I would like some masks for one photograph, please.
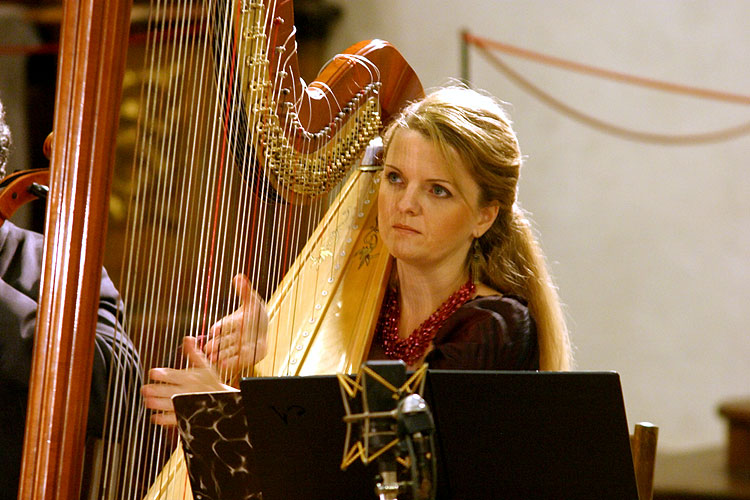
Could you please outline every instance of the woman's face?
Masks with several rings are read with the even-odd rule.
[[[419,267],[452,266],[463,267],[473,239],[482,235],[490,227],[498,211],[496,202],[484,207],[479,206],[480,188],[471,176],[465,164],[455,154],[450,164],[441,154],[438,148],[428,139],[417,132],[408,130],[397,130],[389,146],[379,190],[378,207],[379,230],[384,242],[394,257],[405,263]]]

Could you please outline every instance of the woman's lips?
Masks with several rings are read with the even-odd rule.
[[[419,234],[421,233],[411,226],[399,224],[393,224],[393,229],[399,232],[402,232],[415,234]]]

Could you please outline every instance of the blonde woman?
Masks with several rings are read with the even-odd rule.
[[[522,160],[517,138],[501,105],[494,98],[463,87],[448,87],[430,93],[424,99],[407,107],[385,132],[386,155],[378,202],[380,234],[395,259],[394,276],[383,306],[370,358],[388,357],[403,360],[413,367],[426,360],[433,368],[478,369],[521,369],[568,370],[571,365],[570,344],[557,293],[550,279],[543,256],[517,200],[517,183]]]

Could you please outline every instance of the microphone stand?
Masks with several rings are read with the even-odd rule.
[[[379,500],[432,500],[435,496],[436,474],[437,469],[433,437],[435,428],[431,413],[425,401],[419,394],[415,394],[412,385],[423,384],[426,365],[406,380],[406,365],[400,361],[368,361],[353,383],[349,377],[338,375],[346,412],[347,433],[342,470],[358,458],[366,465],[376,460],[378,464],[378,472],[375,478],[375,491]],[[361,391],[361,413],[351,413],[349,399],[353,399]],[[353,423],[359,424],[360,441],[350,448],[351,428]],[[399,481],[399,469],[408,471],[409,480]]]
[[[428,406],[423,398],[417,394],[411,394],[400,401],[397,408],[397,417],[398,433],[401,445],[408,454],[412,481],[410,482],[413,499],[422,499],[433,500],[435,496],[437,469],[437,464],[433,437],[435,429],[434,421]]]

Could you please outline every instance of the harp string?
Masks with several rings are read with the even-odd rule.
[[[196,104],[191,108],[195,117],[190,126],[187,135],[191,138],[183,148],[184,152],[183,164],[190,173],[182,179],[182,185],[178,199],[183,206],[182,214],[178,219],[179,250],[172,259],[173,263],[175,282],[175,288],[178,292],[173,300],[174,315],[170,326],[185,323],[179,321],[176,315],[179,314],[184,263],[194,260],[194,246],[185,244],[195,239],[194,233],[189,232],[189,228],[200,226],[193,223],[193,218],[189,212],[189,207],[193,206],[192,193],[194,188],[193,183],[195,176],[200,174],[195,172],[196,167],[200,173],[200,160],[197,153],[197,139],[200,134],[198,125],[201,121],[203,107]],[[199,84],[205,79],[206,63],[204,55],[199,67],[197,63],[194,71],[192,65],[196,58],[194,54],[197,36],[191,37],[186,33],[190,42],[190,55],[186,60],[179,82],[191,82],[192,88],[188,101],[195,103],[200,103],[204,85]],[[177,339],[185,330],[190,331],[194,323],[191,318],[184,329],[176,332],[169,341],[169,345],[174,346]],[[187,14],[190,2],[184,1],[182,6],[183,16],[183,22],[189,18]],[[200,19],[207,18],[209,13],[203,12],[198,14]],[[185,78],[185,75],[196,74],[198,78]],[[181,164],[175,164],[173,168],[177,170],[181,168]],[[205,33],[203,43],[205,48]],[[205,22],[202,23],[205,31]]]
[[[149,353],[147,356],[146,368],[155,365],[158,357],[157,352],[166,352],[167,346],[173,346],[175,343],[173,338],[181,336],[180,329],[184,330],[186,321],[180,315],[178,305],[181,299],[180,293],[182,288],[179,284],[179,280],[182,274],[179,270],[176,274],[179,285],[175,287],[175,294],[173,299],[165,308],[172,311],[167,314],[153,314],[152,311],[156,311],[163,310],[165,307],[152,299],[144,310],[141,316],[141,321],[144,325],[147,318],[154,318],[154,323],[151,324],[151,329],[155,332],[159,330],[159,326],[155,321],[156,317],[166,318],[166,334],[160,350],[154,348],[154,343],[157,336],[153,335],[139,335],[140,351]],[[146,107],[151,115],[149,118],[155,123],[153,110],[164,109],[164,102],[167,102],[167,107],[173,109],[175,107],[169,105],[169,100],[165,101],[158,101],[159,86],[154,84],[158,77],[154,69],[157,65],[162,66],[165,64],[156,64],[155,61],[162,61],[164,50],[164,32],[161,30],[159,43],[154,43],[149,52],[151,55],[150,75],[148,79],[149,83],[147,92],[149,101],[160,102],[159,107],[155,106],[148,106],[148,101]],[[187,209],[192,203],[188,202],[183,204],[185,209],[182,216],[178,217],[177,232],[181,247],[177,254],[184,255],[184,242],[190,239],[190,236],[184,237],[189,231],[189,227],[196,227],[198,224],[192,224],[192,218]],[[184,28],[190,24],[186,22],[187,16],[183,16],[182,27],[179,31],[182,33],[176,40],[172,41],[173,47],[178,47],[181,51],[188,31]],[[159,3],[154,5],[153,10],[156,14],[157,19],[160,17],[165,17],[169,10],[175,11],[179,10],[174,5],[166,6],[162,9],[161,4]],[[155,450],[159,450],[163,448],[160,443],[164,441],[163,433],[159,432],[154,435],[153,441],[148,454],[153,455]],[[181,112],[182,101],[180,99],[177,112],[172,113],[170,127],[172,128],[172,132],[176,132],[180,125],[179,119]],[[159,230],[164,223],[164,219],[168,217],[168,213],[161,213],[161,217],[156,231],[152,237],[152,246],[154,238],[160,241],[165,238],[165,232]],[[188,175],[182,177],[181,181],[181,192],[191,191],[193,179],[193,173],[189,171]],[[141,468],[136,468],[136,478],[130,482],[130,489],[136,489],[142,484],[149,481],[145,478],[139,478],[141,472]],[[133,440],[138,443],[138,448],[142,447],[146,440],[142,438],[144,425],[142,419],[136,422],[136,426],[141,428],[141,432],[134,432],[137,437]],[[145,287],[145,295],[165,295],[159,291],[163,287],[158,281],[155,286]],[[170,71],[175,72],[182,66],[188,67],[184,59],[178,57],[176,63],[172,64]],[[165,245],[160,253],[156,255],[156,262],[162,262],[156,267],[163,267],[166,246]],[[166,170],[172,172],[177,171],[176,162],[172,161],[166,162]],[[138,231],[142,235],[145,230],[146,224],[144,224],[145,218],[141,216],[138,226]],[[140,167],[138,176],[141,176],[141,180],[148,180],[148,176],[143,174],[146,169]],[[141,207],[146,207],[140,195],[135,205],[142,211]],[[191,37],[190,48],[191,54],[195,49],[196,45],[195,41],[197,37]],[[158,465],[155,464],[161,460],[146,460],[154,465],[151,468],[152,472],[158,469]],[[154,143],[152,134],[151,139],[143,141],[144,147],[148,147]],[[141,187],[143,183],[139,181],[138,186],[142,193],[148,192],[149,186]],[[202,92],[202,85],[197,85],[193,82],[192,91],[194,95],[197,87]],[[143,347],[143,338],[149,339],[150,345],[146,348]],[[189,8],[188,4],[184,3],[181,7],[183,14]],[[171,73],[169,76],[170,86],[177,75]],[[178,267],[181,268],[184,258],[178,258],[173,262],[179,262]],[[166,147],[168,151],[177,150],[178,148],[167,146],[163,144],[162,148]],[[199,108],[198,119],[193,123],[200,123],[200,110]],[[144,327],[142,332],[149,333],[149,327]],[[136,457],[145,455],[137,451],[134,455]],[[146,159],[148,155],[143,153],[140,159]],[[162,203],[161,210],[168,210]],[[195,138],[200,134],[194,133],[191,135]],[[158,213],[159,206],[157,206],[154,214]],[[142,237],[137,237],[133,241],[138,241]],[[192,149],[195,150],[195,142],[193,142]],[[174,160],[176,153],[171,153]],[[182,90],[178,90],[176,94],[180,94]],[[162,149],[159,153],[160,155],[164,154]],[[187,320],[188,328],[191,321]],[[178,97],[172,97],[172,102]],[[148,261],[152,261],[150,254]],[[168,91],[167,98],[168,100],[170,95]],[[136,261],[141,260],[136,256]],[[192,158],[197,157],[193,153]],[[168,184],[174,184],[173,180]],[[205,67],[205,56],[203,62]],[[206,42],[204,37],[204,47]],[[180,199],[185,199],[181,195]],[[153,20],[151,23],[153,29]],[[191,61],[195,59],[190,57]],[[163,10],[164,14],[160,14]],[[200,102],[200,98],[196,101]],[[163,459],[163,451],[161,455]],[[168,183],[163,183],[163,186]]]
[[[147,215],[145,210],[140,229],[143,233],[149,228],[153,228],[151,234],[146,236],[149,246],[146,262],[156,263],[154,269],[157,273],[163,272],[162,245],[166,243],[161,236],[164,222],[166,208],[163,200],[166,195],[166,183],[162,178],[167,175],[167,163],[164,157],[164,144],[169,126],[165,100],[158,93],[159,87],[158,82],[154,89],[152,112],[153,116],[151,123],[156,123],[158,116],[160,120],[159,126],[164,130],[160,136],[153,134],[147,145],[148,152],[145,181],[149,183],[144,186],[144,193],[155,198],[156,202]],[[142,293],[145,305],[143,319],[145,326],[143,334],[158,330],[156,312],[160,305],[160,295],[157,288],[160,274],[154,275],[147,273],[143,278]],[[170,5],[164,3],[163,10],[156,10],[159,29],[152,58],[152,77],[157,78],[153,68],[162,66],[162,62],[167,56],[165,52],[169,49],[164,45],[164,38],[171,27],[166,22],[166,12]],[[168,87],[165,94],[169,96],[169,88],[172,84],[172,79],[168,78]],[[154,338],[150,334],[147,338]],[[151,167],[155,164],[156,168]]]
[[[141,233],[141,206],[139,202],[141,197],[142,179],[143,170],[134,168],[131,173],[131,184],[135,190],[134,195],[128,200],[128,214],[126,232],[126,242],[131,242],[128,246],[128,251],[123,252],[122,267],[125,271],[121,289],[123,298],[126,304],[131,304],[131,299],[137,292],[138,283],[132,278],[134,269],[139,261],[140,255],[140,246],[136,247],[137,235]],[[143,106],[138,109],[137,131],[137,139],[142,137],[142,125],[146,120],[145,116],[148,110],[148,106]],[[106,488],[110,475],[119,475],[119,471],[114,470],[113,460],[107,460],[102,488]],[[133,311],[128,309],[125,324],[126,331],[132,331],[136,322],[133,318]],[[146,145],[146,141],[140,141],[136,144],[137,158],[145,158],[144,150]],[[141,89],[141,97],[140,102],[146,102],[152,95],[148,86],[144,85]],[[140,353],[144,352],[142,345],[143,336],[138,336],[133,339],[136,348]],[[151,46],[153,42],[152,34],[153,32],[150,28],[147,32],[147,45]],[[150,9],[148,25],[153,26],[154,9]],[[128,433],[133,434],[132,422]],[[150,84],[152,77],[145,80]],[[124,492],[129,493],[129,488],[125,488]]]
[[[218,263],[223,261],[226,233],[224,232],[225,212],[222,202],[228,200],[227,190],[232,181],[233,169],[228,168],[228,151],[229,137],[234,131],[236,124],[233,118],[233,100],[238,98],[235,94],[236,68],[234,62],[237,50],[237,37],[231,36],[229,44],[221,44],[221,48],[232,55],[220,57],[222,67],[220,85],[219,89],[224,91],[222,106],[224,117],[220,122],[221,130],[221,140],[216,161],[219,175],[216,184],[209,232],[211,239],[209,248],[205,294],[201,319],[200,337],[205,338],[207,334],[209,317],[213,315],[216,305],[217,287],[223,277],[222,268]],[[233,17],[230,11],[230,6],[227,2],[222,29],[225,40],[233,22]],[[210,165],[214,164],[213,160]]]
[[[245,197],[246,186],[242,183],[242,176],[237,174],[238,170],[247,168],[245,160],[238,157],[239,148],[237,144],[240,137],[248,132],[248,128],[237,114],[236,109],[236,102],[241,99],[241,89],[237,83],[242,80],[243,65],[239,64],[231,80],[231,88],[232,96],[226,103],[225,121],[230,127],[228,139],[232,145],[231,150],[224,163],[231,175],[232,192],[237,191],[238,203],[231,240],[227,237],[224,242],[222,251],[226,253],[226,244],[230,245],[232,255],[227,276],[223,273],[216,283],[218,288],[231,288],[231,276],[237,274],[239,268],[238,261],[238,254],[242,252],[243,221],[246,216]],[[243,19],[238,19],[236,11],[232,11],[232,45],[235,49],[232,58],[233,65],[237,60],[238,54],[243,52],[243,39],[241,35],[247,28]],[[230,293],[229,297],[224,306],[220,309],[221,301],[217,299],[213,302],[217,312],[213,316],[217,319],[228,314],[238,304],[238,299],[234,293]],[[222,378],[228,378],[230,373],[226,370],[220,370]],[[230,208],[227,204],[227,221],[230,221],[229,212]]]
[[[133,394],[129,402],[118,391],[118,396],[107,405],[107,414],[105,415],[104,444],[103,456],[111,459],[103,461],[104,465],[102,475],[102,483],[108,485],[114,475],[119,479],[120,470],[112,459],[118,458],[116,443],[120,442],[120,438],[133,433],[133,425],[137,419],[132,419],[128,422],[124,422],[125,417],[124,408],[127,402],[135,406],[129,410],[134,414],[139,406],[137,395]],[[114,354],[113,363],[122,369],[110,371],[107,394],[114,394],[112,387],[120,388],[126,383],[124,379],[127,359],[122,358],[122,347],[116,343],[113,350]],[[126,280],[124,297],[128,296],[130,280]],[[132,211],[132,197],[129,201],[128,213]],[[127,229],[128,233],[132,232],[132,226],[129,222]],[[123,253],[123,263],[120,268],[126,268],[124,264],[126,253]],[[118,316],[123,312],[118,311]],[[139,109],[139,115],[143,111]],[[150,29],[147,36],[150,36]]]
[[[232,185],[230,192],[235,190],[234,183],[238,182],[239,194],[238,212],[235,217],[233,236],[231,240],[227,237],[222,245],[222,252],[226,252],[227,244],[232,254],[230,261],[230,271],[226,277],[222,274],[218,280],[218,286],[227,287],[231,276],[237,273],[238,265],[238,254],[242,252],[240,237],[242,222],[245,216],[243,202],[245,188],[240,181],[235,181],[235,174],[237,169],[227,165],[231,174],[230,184]],[[230,124],[229,137],[240,137],[242,125],[236,113],[232,104],[232,99],[228,99],[228,105],[233,107],[227,117]],[[246,28],[244,19],[240,19],[238,26],[236,16],[233,16],[234,33],[233,43],[238,46],[237,52],[243,53],[243,38],[236,33],[243,33]],[[237,302],[235,294],[231,294],[222,310],[219,300],[214,300],[214,305],[219,313],[214,316],[226,316]],[[232,83],[235,100],[239,98],[241,90],[237,84],[238,79],[234,78]],[[220,374],[225,380],[229,375],[229,371],[220,369]],[[226,204],[227,215],[226,220],[230,222],[229,211],[229,204]],[[244,72],[244,67],[239,64],[238,72]],[[210,340],[213,333],[209,334],[206,338]],[[233,61],[237,58],[237,54],[233,54]],[[236,156],[237,147],[232,154]],[[239,159],[234,157],[235,163]],[[232,159],[228,160],[231,164]]]
[[[289,50],[282,50],[278,47],[287,47],[289,42],[293,37],[296,30],[293,28],[285,41],[281,44],[277,37],[277,31],[272,32],[274,35],[273,40],[269,48],[269,54],[273,54],[275,61],[275,70],[276,80],[272,86],[275,92],[271,102],[282,102],[283,79],[286,77],[287,69],[293,82],[297,76],[293,74],[294,68],[290,66],[289,61],[292,57],[296,56],[296,46]],[[274,224],[274,241],[276,241],[274,248],[276,251],[274,262],[275,274],[284,275],[284,257],[283,253],[285,249],[282,240],[282,236],[279,232],[279,225]],[[291,214],[288,203],[276,205],[277,210],[274,216],[274,220],[285,220],[285,213]],[[283,131],[290,131],[290,113],[284,114],[284,122],[280,124]],[[292,345],[290,336],[287,344],[279,346],[287,352],[291,352]],[[287,218],[287,231],[291,230],[290,222]],[[285,155],[289,158],[289,152]],[[279,332],[274,332],[278,335]]]
[[[166,261],[168,228],[176,222],[179,229],[179,222],[171,220],[173,216],[172,199],[175,169],[172,162],[174,146],[172,142],[179,124],[175,124],[180,110],[176,101],[179,83],[175,74],[179,72],[182,61],[175,60],[175,50],[182,45],[182,41],[169,36],[175,28],[170,13],[175,12],[175,4],[165,2],[161,11],[157,9],[157,14],[161,21],[158,25],[160,35],[155,49],[157,62],[156,69],[164,67],[168,77],[163,96],[159,85],[154,86],[154,97],[155,123],[162,132],[156,145],[151,140],[149,145],[157,148],[156,157],[153,161],[156,179],[147,179],[153,183],[153,189],[158,190],[155,205],[152,209],[153,219],[145,228],[153,228],[152,238],[156,240],[157,249],[147,262],[154,263],[154,273],[145,273],[150,282],[145,288],[147,294],[151,297],[150,306],[146,313],[146,318],[150,318],[151,327],[145,332],[158,332],[163,327],[165,331],[160,348],[163,353],[175,331],[174,316],[170,299],[161,292],[165,285],[165,268],[171,268]],[[164,440],[163,432],[153,434],[150,450],[159,450]],[[158,461],[148,460],[150,473],[158,468]],[[150,335],[152,348],[148,353],[155,353],[156,335]],[[160,81],[165,72],[151,74]],[[164,323],[162,327],[158,324],[160,317]],[[143,436],[135,438],[144,442]]]
[[[260,192],[261,187],[256,176],[247,176],[253,180],[250,186],[246,182],[243,186],[243,204],[244,212],[242,220],[237,221],[244,230],[251,221],[252,227],[247,235],[243,231],[239,233],[243,236],[240,241],[247,242],[250,235],[254,235],[256,230],[256,213],[261,212],[260,216],[261,220],[265,220],[266,206],[258,207],[264,197],[268,196],[268,192]],[[256,242],[251,241],[243,246],[239,256],[237,271],[249,276],[250,285],[256,288],[261,271],[260,260],[262,249],[262,237]],[[253,115],[249,113],[247,117],[248,123],[245,140],[247,144],[258,145],[258,131],[254,121]],[[252,45],[251,39],[243,38],[243,43],[250,46],[250,57],[255,60],[259,59],[263,51],[269,51],[268,40],[265,41],[265,45],[260,44]],[[270,8],[262,18],[258,15],[254,25],[245,26],[238,32],[242,33],[247,29],[258,30],[268,22]],[[253,65],[250,70],[251,74],[242,80],[252,82],[261,81],[260,66]],[[243,159],[245,171],[253,167],[254,159],[250,156]],[[266,271],[265,282],[270,281],[270,271]],[[238,299],[233,302],[231,309],[235,309],[239,303]],[[255,102],[255,96],[251,94],[249,98],[250,102]],[[253,354],[257,356],[257,337]],[[248,53],[247,47],[243,47],[242,54]],[[246,63],[243,67],[243,71],[248,71]],[[242,21],[246,22],[247,16],[242,16]],[[257,321],[249,326],[257,327]],[[252,209],[248,208],[252,199]],[[247,325],[247,321],[243,319],[243,325]],[[246,372],[247,376],[252,373]],[[242,349],[243,345],[238,347]]]
[[[230,243],[233,256],[231,260],[231,277],[239,273],[248,274],[243,268],[247,250],[246,235],[245,229],[247,226],[249,194],[255,186],[255,177],[251,176],[243,183],[242,176],[238,176],[239,208],[238,215],[235,219],[234,237]],[[254,129],[248,124],[243,124],[236,103],[242,100],[240,82],[245,80],[246,66],[240,63],[238,77],[232,81],[237,97],[232,101],[233,107],[230,116],[237,129],[231,136],[241,138],[245,145],[252,144],[254,136]],[[254,27],[246,25],[246,18],[235,11],[234,23],[235,27],[233,38],[238,49],[237,54],[246,54],[247,37],[242,35]],[[225,316],[240,305],[241,298],[232,293],[220,316]],[[240,168],[245,171],[251,166],[247,157],[237,158],[238,148],[234,147],[235,154],[234,161],[241,164]],[[222,378],[229,380],[236,377],[237,373],[228,368],[220,368]],[[219,355],[224,348],[219,344]],[[230,276],[221,282],[230,282]],[[252,262],[248,262],[247,266],[252,266]],[[237,60],[238,56],[236,54],[233,60]],[[237,4],[237,11],[241,6]]]
[[[163,170],[154,157],[163,153],[153,149],[161,142],[153,125],[157,123],[157,117],[163,109],[163,101],[159,100],[159,85],[158,72],[163,60],[164,40],[167,29],[164,25],[164,20],[168,6],[159,1],[152,4],[153,15],[149,31],[158,30],[151,43],[148,77],[147,101],[145,102],[147,127],[140,159],[141,163],[138,174],[142,187],[139,191],[139,197],[136,201],[140,217],[136,218],[138,234],[132,243],[137,246],[136,270],[142,268],[140,242],[144,240],[149,243],[148,253],[145,257],[145,262],[157,262],[154,252],[155,240],[162,240],[158,232],[148,235],[147,228],[158,228],[164,217],[158,218],[161,213],[159,204],[151,208],[149,215],[145,201],[152,193],[152,189],[158,189],[159,183],[154,183],[154,176],[158,177]],[[153,366],[153,359],[156,353],[156,336],[149,334],[158,330],[156,311],[157,303],[155,297],[159,292],[154,289],[153,282],[148,281],[149,273],[135,273],[134,294],[129,304],[135,305],[140,299],[144,305],[140,313],[139,343],[148,342],[148,347],[140,347],[140,351],[146,355],[146,368]],[[148,437],[139,433],[132,437],[138,450],[148,443]],[[136,476],[129,482],[129,489],[136,489],[142,470],[140,466],[134,470]],[[145,431],[145,422],[139,430]],[[158,436],[153,436],[151,440],[158,440]],[[149,449],[153,450],[153,441]]]
[[[283,205],[269,201],[272,197],[270,183],[262,183],[260,195],[255,202],[259,204],[261,221],[272,221],[272,224],[262,222],[259,233],[254,242],[255,251],[253,257],[254,265],[252,271],[255,277],[254,282],[265,282],[262,294],[265,298],[270,296],[273,279],[277,274],[278,263],[277,258],[277,221],[279,221],[279,211]],[[256,61],[272,59],[275,50],[276,42],[273,33],[271,37],[266,37],[265,42],[261,49],[254,53]],[[270,86],[260,88],[257,92],[265,95],[265,102],[271,102],[278,99],[279,84],[277,80],[271,82]],[[267,265],[265,276],[261,276],[263,270],[259,263],[264,262],[263,255],[263,244],[267,240],[270,244],[267,260]],[[264,81],[264,65],[254,65],[255,72],[252,76],[259,81]],[[272,23],[271,17],[276,5],[270,5],[262,21],[264,27]],[[265,150],[259,167],[266,171],[269,166],[269,156]],[[276,346],[271,340],[276,336],[276,332],[268,331],[269,344]],[[262,118],[253,116],[253,121],[259,120],[252,129],[254,134]],[[254,136],[253,141],[257,148],[264,147]],[[258,102],[253,98],[251,102]],[[269,71],[272,66],[268,66]]]
[[[223,168],[227,170],[230,174],[229,184],[231,185],[230,192],[238,190],[238,212],[234,220],[234,226],[233,237],[228,232],[223,242],[221,252],[225,253],[229,244],[232,255],[230,262],[230,271],[225,278],[222,267],[221,273],[215,283],[217,287],[227,287],[230,281],[230,276],[237,273],[241,261],[238,257],[244,246],[240,240],[246,209],[244,205],[246,188],[241,181],[241,176],[236,174],[237,169],[232,166],[240,159],[236,157],[237,148],[235,147],[233,152],[235,156],[227,155],[222,162]],[[243,75],[237,74],[245,71],[244,66],[240,64],[238,68],[233,68],[230,79],[232,95],[227,99],[227,108],[224,122],[229,124],[228,137],[225,137],[225,144],[229,141],[235,141],[234,137],[240,137],[242,124],[236,109],[236,102],[241,101],[241,89],[239,85]],[[233,65],[237,59],[237,54],[244,52],[243,48],[244,40],[240,34],[244,33],[247,28],[244,18],[233,15],[232,20],[233,29],[232,44],[236,48],[230,60]],[[211,315],[217,318],[229,314],[231,310],[237,306],[239,299],[235,294],[231,294],[224,307],[220,309],[220,302],[217,296],[213,302],[217,312]],[[225,380],[231,378],[231,369],[220,369],[220,373]],[[230,222],[229,211],[229,204],[225,204],[226,220]],[[218,351],[221,355],[221,346]]]
[[[277,61],[280,62],[284,56],[286,59],[276,70],[277,78],[283,79],[286,76],[282,68],[289,68],[292,83],[300,80],[298,75],[293,74],[295,67],[290,64],[290,59],[296,55],[296,47],[291,51],[283,51],[278,53]],[[288,132],[291,137],[294,132],[292,120],[296,117],[296,113],[286,113],[283,128]],[[302,293],[308,293],[316,297],[318,292],[317,287],[310,290],[303,290],[299,282],[295,286],[296,301]],[[290,90],[293,94],[291,100],[297,108],[304,94],[299,96],[295,95],[298,86],[292,85]],[[289,334],[286,345],[279,345],[284,352],[292,352],[294,338]],[[284,254],[281,260],[283,267],[280,273],[282,275],[286,274],[289,262],[288,255]],[[306,228],[308,233],[310,228],[310,220],[314,217],[316,205],[312,204],[313,210],[308,212]],[[292,237],[298,243],[302,233],[302,220],[298,226]],[[289,373],[290,367],[288,364],[290,357],[287,357],[287,365],[279,368],[274,367],[274,372]],[[296,34],[296,30],[293,28],[287,38],[281,46],[286,47]],[[288,324],[292,324],[297,319],[292,315],[296,313],[296,309],[291,309],[289,312]],[[308,154],[309,142],[303,142],[303,149],[299,152],[303,155]],[[292,161],[291,154],[287,159],[290,164]],[[279,88],[284,84],[279,80]],[[281,328],[281,321],[276,328]],[[289,247],[284,246],[285,250]]]
[[[250,215],[252,226],[250,234],[253,239],[243,261],[246,262],[244,271],[251,270],[251,284],[255,289],[260,279],[261,267],[262,243],[265,232],[265,225],[259,231],[257,220],[266,220],[268,204],[261,201],[269,198],[269,188],[268,183],[261,184],[256,176],[252,176],[253,182],[253,190],[247,192],[252,194],[252,209]],[[256,148],[258,144],[257,127],[261,122],[256,122],[256,113],[248,114],[248,136],[246,140]],[[264,52],[268,54],[271,49],[270,42],[267,38],[264,45],[251,45],[252,49],[251,58],[256,61],[260,60]],[[275,4],[265,12],[263,17],[257,16],[257,23],[249,28],[256,29],[264,28],[270,22],[269,18],[275,9]],[[263,80],[263,67],[259,65],[251,65],[250,81],[255,82]],[[268,297],[268,288],[270,280],[270,269],[265,275],[266,289],[263,297]],[[250,102],[255,102],[256,94],[264,89],[252,89],[249,98]],[[250,156],[244,159],[246,167],[255,162]],[[265,165],[257,165],[256,168],[265,168]],[[259,233],[260,237],[253,237]]]
[[[163,232],[157,229],[160,239],[168,240],[170,232],[169,227],[173,225],[178,236],[177,246],[171,256],[165,252],[163,259],[172,272],[167,276],[167,286],[171,285],[176,294],[163,294],[165,287],[160,281],[155,288],[158,294],[166,298],[166,303],[157,309],[158,313],[167,319],[164,338],[161,349],[165,353],[170,353],[186,331],[190,331],[194,322],[190,316],[185,319],[181,284],[183,263],[186,259],[185,243],[195,237],[187,230],[193,219],[189,209],[193,204],[191,193],[194,179],[197,175],[195,157],[185,157],[180,161],[167,161],[164,170],[172,174],[163,188],[169,195],[169,199],[163,208],[166,212],[165,218],[175,211],[171,207],[177,202],[183,202],[183,212],[165,226]],[[187,28],[191,17],[187,15],[188,2],[180,4],[173,2],[169,8],[172,12],[182,12],[176,18],[180,24],[179,35],[173,40],[164,40],[172,47],[172,56],[166,58],[165,62],[172,70],[169,87],[175,89],[174,93],[167,91],[166,107],[170,111],[169,128],[167,133],[168,141],[164,146],[168,157],[176,158],[177,152],[188,148],[182,130],[182,107],[185,102],[183,87],[187,81],[193,82],[193,93],[196,87],[195,82],[201,82],[205,77],[202,71],[192,71],[192,59],[187,58],[189,52],[183,49],[189,42],[191,51],[194,43]],[[158,454],[158,460],[150,460],[152,477],[161,469],[161,465],[167,458],[169,436],[160,428],[155,436],[152,452]],[[172,197],[175,174],[180,176],[181,194],[187,192],[187,197]],[[193,125],[193,135],[198,136],[197,125]],[[198,77],[194,79],[185,78],[189,74],[194,74]]]

